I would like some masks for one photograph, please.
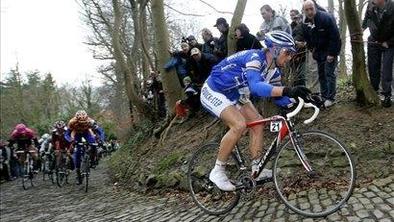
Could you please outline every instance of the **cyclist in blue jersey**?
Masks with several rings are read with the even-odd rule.
[[[249,99],[250,94],[259,97],[274,97],[274,102],[278,105],[284,107],[291,107],[294,100],[290,98],[308,98],[311,92],[303,86],[289,87],[282,87],[280,78],[281,74],[280,68],[284,67],[291,59],[296,52],[295,43],[291,35],[282,31],[274,31],[266,34],[264,42],[267,47],[263,49],[249,50],[242,51],[228,57],[215,66],[214,66],[210,75],[202,87],[200,99],[203,107],[222,120],[230,128],[221,141],[215,166],[210,173],[209,178],[220,190],[229,191],[235,190],[235,186],[231,183],[225,173],[225,165],[236,143],[246,129],[246,122],[258,120],[261,116]],[[263,131],[263,126],[260,125],[250,128],[250,148],[252,160],[252,174],[256,179],[257,173],[259,156],[261,152]]]

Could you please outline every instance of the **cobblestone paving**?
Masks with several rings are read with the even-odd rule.
[[[68,185],[62,189],[50,184],[50,181],[42,181],[42,176],[36,177],[37,187],[24,191],[19,180],[2,184],[0,195],[0,222],[13,221],[101,221],[169,221],[173,222],[184,221],[298,221],[306,222],[321,221],[377,221],[386,222],[394,221],[394,176],[376,181],[370,185],[356,190],[346,206],[336,213],[321,219],[304,218],[286,209],[284,205],[274,199],[269,200],[261,198],[254,201],[242,202],[228,214],[218,217],[206,215],[190,202],[188,198],[147,197],[142,195],[123,191],[117,191],[109,182],[103,165],[92,171],[90,191],[86,193],[78,185]]]

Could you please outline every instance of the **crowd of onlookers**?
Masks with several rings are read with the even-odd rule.
[[[338,58],[341,50],[341,38],[335,16],[322,7],[314,0],[304,0],[301,10],[295,9],[290,10],[291,23],[281,15],[277,14],[270,5],[263,5],[260,10],[263,20],[259,30],[256,35],[251,34],[247,24],[240,24],[235,29],[236,51],[263,48],[262,42],[266,33],[276,30],[284,31],[292,35],[295,41],[298,52],[289,65],[286,79],[291,79],[290,84],[307,86],[315,92],[320,94],[324,101],[324,106],[329,107],[335,104],[336,92]],[[201,30],[202,43],[198,42],[196,37],[192,35],[182,39],[179,51],[170,52],[171,58],[164,67],[166,71],[175,70],[180,83],[184,90],[186,99],[179,101],[176,108],[178,115],[185,115],[188,108],[191,117],[200,109],[199,89],[210,74],[212,68],[228,55],[227,38],[230,26],[225,18],[218,18],[214,26],[220,33],[220,37],[214,37],[210,29],[206,28]],[[369,75],[372,86],[377,92],[381,89],[381,93],[384,97],[381,104],[385,107],[391,106],[391,89],[393,73],[394,41],[394,4],[392,0],[371,0],[368,5],[362,25],[364,30],[369,28],[371,34],[368,39],[368,59]],[[151,95],[144,98],[154,98],[154,94],[158,95],[159,105],[159,110],[165,114],[165,106],[163,90],[160,85],[153,90],[148,87],[148,91],[152,91]],[[157,79],[153,77],[148,86],[152,86]]]

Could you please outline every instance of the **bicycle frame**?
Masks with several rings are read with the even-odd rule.
[[[85,143],[79,143],[77,144],[78,148],[82,149],[81,162],[81,174],[85,175],[89,175],[89,170],[88,168],[90,167],[89,164],[90,159],[91,149],[90,145]],[[86,167],[87,166],[87,169]]]
[[[299,104],[295,111],[287,115],[287,120],[284,116],[277,115],[267,118],[265,118],[247,123],[247,128],[251,128],[258,125],[263,125],[269,122],[276,121],[282,121],[282,126],[277,135],[264,155],[260,159],[258,166],[259,168],[257,174],[253,175],[256,177],[261,173],[266,165],[269,161],[277,152],[279,146],[288,134],[292,143],[296,153],[308,174],[312,176],[314,172],[312,168],[302,150],[302,146],[299,141],[297,137],[299,137],[298,132],[294,129],[294,125],[290,118],[296,115],[301,109],[304,105],[303,101],[299,103]],[[245,165],[244,161],[237,145],[235,148],[232,154],[239,166],[241,171],[248,169]],[[311,122],[317,117],[318,111],[316,113],[316,106],[315,112],[313,117],[303,122],[307,124]],[[304,104],[308,107],[313,107],[308,104]]]

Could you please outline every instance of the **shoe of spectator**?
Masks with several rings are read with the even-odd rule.
[[[326,108],[330,107],[334,105],[334,101],[330,100],[325,100],[324,103],[324,107]]]
[[[390,107],[391,107],[391,97],[389,96],[385,96],[382,102],[381,102],[383,107],[387,108]]]

